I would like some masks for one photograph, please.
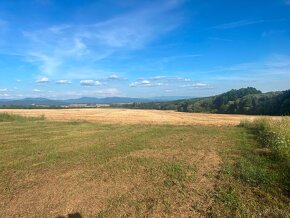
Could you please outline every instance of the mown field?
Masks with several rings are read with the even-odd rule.
[[[279,158],[269,147],[262,147],[255,133],[249,124],[240,126],[177,125],[121,124],[104,124],[81,121],[53,121],[42,118],[29,118],[0,114],[0,217],[74,217],[110,217],[266,217],[288,217],[290,209],[289,186],[290,175],[288,159]]]
[[[134,109],[99,108],[87,108],[85,109],[81,108],[79,109],[1,109],[0,112],[7,112],[9,113],[27,116],[39,116],[44,115],[48,120],[69,121],[74,120],[96,122],[106,124],[151,124],[162,125],[166,124],[173,125],[194,125],[198,124],[209,125],[238,125],[240,121],[245,119],[252,120],[261,116],[242,115],[220,114],[193,113],[189,113],[172,111]],[[272,119],[279,119],[279,117],[272,117]]]

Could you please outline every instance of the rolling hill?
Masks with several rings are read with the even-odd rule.
[[[251,87],[235,90],[235,89],[219,95],[208,97],[164,102],[138,103],[127,105],[123,105],[123,107],[132,108],[152,109],[165,110],[174,110],[182,112],[199,112],[212,113],[235,114],[263,115],[290,115],[290,90],[284,91],[272,92],[264,93]]]

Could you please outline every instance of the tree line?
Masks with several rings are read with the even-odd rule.
[[[182,112],[194,112],[213,113],[236,114],[259,115],[290,115],[290,90],[284,91],[263,93],[260,91],[252,87],[249,87],[236,90],[234,89],[225,93],[216,96],[183,100],[164,102],[139,103],[127,104],[122,105],[123,108],[146,109],[169,110],[174,110]],[[120,105],[112,105],[112,107],[120,107]]]

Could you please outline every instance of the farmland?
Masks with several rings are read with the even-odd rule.
[[[2,217],[66,217],[70,214],[79,214],[79,217],[141,217],[189,217],[275,216],[287,217],[289,210],[289,185],[287,179],[288,161],[281,162],[272,157],[269,149],[261,148],[253,133],[244,127],[237,126],[241,120],[256,118],[251,116],[192,114],[154,111],[109,109],[84,109],[82,110],[14,110],[9,112],[30,116],[44,115],[47,119],[3,115],[0,121],[0,209]]]
[[[7,112],[27,116],[39,116],[43,115],[47,118],[51,120],[55,120],[68,121],[72,120],[85,121],[89,121],[106,124],[159,124],[182,125],[194,125],[198,124],[209,125],[229,125],[233,126],[239,124],[241,120],[246,120],[244,119],[252,120],[260,116],[240,115],[235,115],[195,113],[193,114],[172,111],[150,110],[116,109],[35,109],[31,110],[27,109],[1,109],[0,112]],[[272,119],[279,119],[279,117],[272,117]]]

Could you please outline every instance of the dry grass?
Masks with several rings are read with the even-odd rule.
[[[240,149],[245,153],[245,157],[251,156],[257,157],[253,150],[258,148],[253,145],[245,148],[244,145],[251,145],[246,141],[249,136],[243,128],[230,126],[186,125],[130,125],[100,124],[92,122],[60,122],[37,119],[19,119],[0,121],[0,213],[2,217],[65,217],[69,214],[80,214],[84,217],[231,217],[251,216],[256,217],[261,213],[265,216],[281,217],[286,214],[289,208],[289,200],[277,184],[274,192],[259,186],[247,182],[235,177],[238,168],[233,168],[242,156]],[[65,120],[73,117],[72,113],[78,110],[22,110],[26,112],[34,112],[26,115],[39,115],[42,111],[71,114]],[[243,166],[242,172],[253,164],[248,159]],[[103,110],[80,110],[80,113],[101,111]],[[233,170],[225,170],[225,163],[230,164]],[[263,165],[262,173],[268,169],[268,165]],[[159,113],[159,111],[148,111],[148,113]],[[259,172],[258,165],[254,172]],[[135,112],[124,110],[129,113]],[[115,112],[120,110],[111,110]]]
[[[162,216],[206,216],[213,201],[209,194],[214,190],[214,186],[221,162],[217,150],[233,142],[227,134],[237,131],[231,127],[227,130],[220,127],[209,127],[132,125],[104,125],[81,122],[20,121],[18,122],[0,122],[0,190],[1,200],[0,207],[1,215],[5,217],[54,217],[79,212],[85,217],[147,216],[151,217]]]
[[[109,124],[160,124],[183,125],[193,125],[197,124],[208,125],[238,125],[240,121],[245,119],[252,120],[259,116],[235,115],[212,114],[194,113],[186,113],[170,111],[146,110],[120,109],[31,109],[1,109],[2,112],[6,112],[28,116],[39,116],[43,115],[47,118],[53,120],[83,120]],[[275,119],[280,119],[276,117]]]

